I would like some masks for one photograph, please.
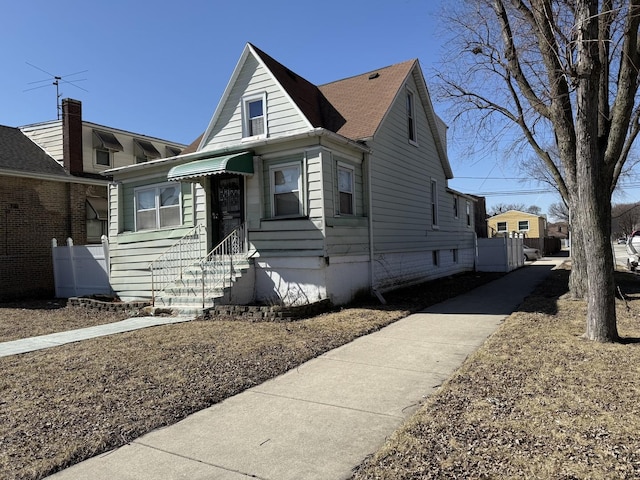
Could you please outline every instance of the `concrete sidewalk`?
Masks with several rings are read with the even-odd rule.
[[[336,480],[348,478],[353,468],[378,449],[395,429],[465,361],[521,302],[563,258],[545,258],[475,290],[403,319],[375,333],[363,337],[314,359],[287,373],[195,414],[174,425],[154,431],[120,448],[80,463],[48,478],[58,480],[168,479],[237,480],[253,478],[268,480]]]
[[[84,328],[44,335],[0,343],[0,357],[14,355],[62,345],[88,339],[145,328],[153,326],[177,323],[193,320],[194,316],[177,316],[175,317],[135,317],[116,322]]]

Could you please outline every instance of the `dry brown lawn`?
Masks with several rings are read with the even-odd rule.
[[[640,473],[640,279],[632,274],[617,272],[617,282],[625,298],[617,303],[618,327],[624,342],[612,344],[591,343],[583,339],[586,303],[557,299],[566,289],[568,270],[558,270],[508,318],[501,328],[457,371],[385,445],[356,471],[352,480],[375,479],[507,479],[521,478],[552,479],[638,479]]]
[[[29,337],[86,327],[123,320],[130,317],[132,313],[104,313],[89,309],[74,307],[67,307],[65,299],[59,300],[36,300],[7,303],[0,303],[0,342],[4,342]]]
[[[119,446],[153,429],[174,423],[188,415],[280,374],[320,354],[380,328],[414,311],[497,278],[496,274],[468,274],[421,285],[387,295],[388,306],[360,305],[308,319],[289,323],[252,323],[241,321],[197,321],[140,330],[0,359],[0,479],[38,479],[97,454]],[[0,336],[5,340],[119,320],[119,315],[90,313],[44,303],[43,309],[31,304],[0,306]]]

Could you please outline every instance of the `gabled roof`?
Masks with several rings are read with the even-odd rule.
[[[418,61],[414,59],[323,85],[317,86],[289,69],[249,42],[243,51],[208,127],[195,149],[193,144],[182,153],[188,153],[203,148],[228,98],[249,55],[257,59],[266,69],[308,124],[309,129],[320,128],[356,142],[368,140],[375,135],[408,79],[412,76],[418,90],[418,96],[425,110],[441,163],[447,178],[452,178],[453,174],[448,159],[445,137],[446,127],[433,110],[429,93]]]
[[[539,215],[512,209],[513,210],[507,210],[507,211],[496,214],[489,218],[493,219],[497,217],[503,216],[508,214],[511,215],[515,214],[519,216],[526,216],[540,218],[546,220],[546,217],[542,215]]]
[[[69,177],[61,165],[51,157],[41,148],[24,134],[20,129],[6,126],[0,126],[0,170],[13,171],[19,173],[34,175]]]

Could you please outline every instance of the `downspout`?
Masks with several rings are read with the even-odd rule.
[[[369,265],[370,285],[371,293],[377,297],[382,304],[386,304],[386,301],[380,292],[376,289],[374,284],[375,278],[375,263],[374,246],[373,229],[374,231],[373,222],[373,208],[372,185],[372,152],[362,154],[365,156],[367,171],[367,181],[368,203],[369,231],[369,244],[370,260]]]

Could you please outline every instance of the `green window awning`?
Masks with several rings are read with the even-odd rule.
[[[242,152],[233,154],[197,160],[173,167],[169,172],[167,178],[171,181],[177,181],[200,178],[206,176],[225,173],[245,175],[253,175],[253,154],[250,152]]]

